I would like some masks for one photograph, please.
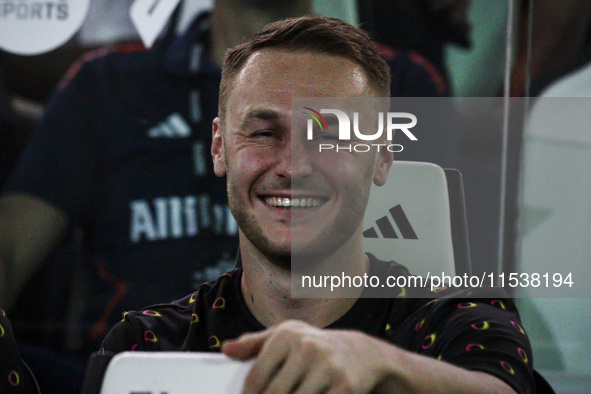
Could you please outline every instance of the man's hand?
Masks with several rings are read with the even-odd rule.
[[[241,335],[238,339],[225,341],[221,349],[229,357],[244,360],[256,357],[256,361],[246,378],[243,389],[244,393],[408,393],[516,393],[505,382],[487,373],[470,371],[442,361],[412,353],[358,331],[321,329],[299,321],[287,321],[258,333]]]
[[[299,321],[287,321],[258,333],[243,335],[237,339],[224,342],[222,349],[224,353],[230,357],[244,360],[255,357],[257,358],[245,381],[243,393],[259,393],[263,392],[280,393],[367,393],[372,391],[385,376],[387,370],[383,367],[387,354],[383,348],[397,349],[358,331],[320,329]]]

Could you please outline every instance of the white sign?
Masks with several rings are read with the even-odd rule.
[[[132,5],[130,9],[130,18],[145,46],[150,48],[168,21],[174,10],[180,2],[180,0],[136,0]]]
[[[48,52],[64,44],[79,30],[83,23],[88,11],[90,0],[50,0],[46,1],[32,0],[0,0],[0,48],[8,52],[20,55],[35,55]]]

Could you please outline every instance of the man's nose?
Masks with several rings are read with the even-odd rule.
[[[305,142],[293,139],[280,151],[278,159],[278,163],[276,167],[276,171],[278,175],[289,178],[294,180],[307,177],[311,175],[313,170],[313,167],[309,150],[306,146]]]

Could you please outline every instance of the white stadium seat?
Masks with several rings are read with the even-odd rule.
[[[467,235],[461,178],[456,170],[444,170],[433,163],[395,161],[390,171],[389,178],[384,186],[373,186],[363,224],[365,250],[380,259],[388,261],[393,260],[407,267],[412,274],[424,276],[444,273],[449,276],[458,273],[469,272],[469,258],[467,250]],[[448,176],[456,176],[460,181],[453,186],[453,192],[448,186]],[[454,204],[460,208],[454,209]]]

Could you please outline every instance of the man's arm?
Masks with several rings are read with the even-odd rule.
[[[38,269],[41,263],[52,250],[63,235],[68,225],[68,220],[64,213],[49,203],[37,197],[22,193],[10,193],[0,198],[0,304],[8,308],[12,306],[21,290],[29,279]]]
[[[515,393],[513,389],[500,379],[486,373],[470,371],[435,359],[409,352],[360,332],[344,330],[322,330],[301,322],[288,321],[259,333],[242,335],[238,340],[226,341],[223,346],[223,352],[230,357],[241,359],[258,358],[246,379],[244,389],[246,393],[272,392],[321,393],[362,393],[375,392],[380,393],[403,392],[471,393],[476,392]]]
[[[29,147],[24,151],[18,164],[5,185],[5,194],[0,197],[0,270],[5,274],[0,281],[0,300],[7,308],[13,303],[18,293],[63,235],[69,223],[78,220],[87,209],[94,194],[96,177],[97,157],[96,120],[102,118],[104,91],[101,87],[102,78],[98,70],[97,61],[74,65],[50,101]]]

